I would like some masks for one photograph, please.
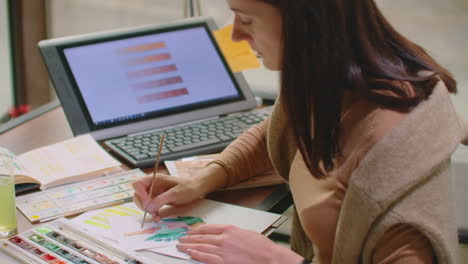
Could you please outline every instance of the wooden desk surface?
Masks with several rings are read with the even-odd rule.
[[[33,149],[55,143],[72,138],[73,135],[61,107],[59,107],[52,110],[22,124],[0,135],[0,146],[7,148],[16,154],[20,154]]]
[[[6,132],[0,135],[0,146],[10,149],[16,154],[20,154],[33,149],[65,140],[73,137],[73,135],[61,107],[57,107]],[[281,213],[290,206],[291,198],[287,185],[277,185],[274,186],[240,190],[226,191],[221,191],[210,194],[207,198],[219,201],[276,213]],[[33,225],[18,211],[18,230],[21,232],[30,229]]]

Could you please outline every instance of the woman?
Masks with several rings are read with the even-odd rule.
[[[238,41],[246,40],[263,59],[264,64],[268,69],[281,71],[281,92],[270,118],[245,133],[223,151],[220,158],[189,179],[172,178],[159,174],[155,197],[148,197],[150,178],[135,182],[135,203],[151,212],[156,221],[165,214],[157,211],[165,204],[185,204],[215,190],[235,183],[273,167],[283,177],[289,181],[297,213],[294,223],[292,250],[279,246],[261,235],[231,226],[206,225],[193,229],[189,236],[180,239],[179,250],[186,252],[195,259],[207,263],[307,263],[313,257],[313,263],[457,263],[457,236],[450,188],[451,184],[449,157],[459,143],[468,137],[468,127],[457,117],[448,94],[456,92],[456,83],[448,71],[435,62],[422,48],[403,37],[392,28],[371,0],[227,0],[235,15],[232,39]]]

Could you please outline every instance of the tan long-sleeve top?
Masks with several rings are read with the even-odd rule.
[[[404,120],[410,113],[403,113],[383,108],[364,100],[354,100],[344,106],[345,110],[342,119],[342,131],[340,141],[342,147],[343,155],[336,160],[336,167],[325,180],[317,180],[309,173],[299,152],[292,142],[280,104],[276,105],[271,119],[251,129],[228,147],[222,154],[220,159],[229,165],[229,184],[233,184],[272,167],[271,159],[275,160],[282,159],[282,164],[291,164],[287,168],[276,165],[278,172],[289,181],[299,219],[306,236],[314,245],[315,263],[327,264],[337,262],[333,260],[333,255],[336,250],[337,227],[344,224],[339,222],[341,209],[353,174],[371,149]],[[397,264],[412,263],[431,263],[437,254],[427,236],[416,227],[402,220],[387,228],[372,247],[368,263],[393,263]],[[401,148],[410,147],[402,144]],[[378,189],[385,187],[379,186],[374,186]],[[396,176],[395,181],[400,180]],[[273,137],[276,141],[272,142]]]

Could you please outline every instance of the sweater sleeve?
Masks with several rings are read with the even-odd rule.
[[[423,264],[434,263],[435,257],[432,247],[428,239],[419,231],[410,225],[405,224],[401,224],[393,227],[386,231],[375,247],[373,255],[372,263],[379,264]]]
[[[228,186],[232,185],[272,168],[272,165],[268,154],[266,140],[266,135],[269,119],[269,117],[260,124],[254,126],[242,134],[223,151],[218,158],[218,160],[227,165],[228,179]]]

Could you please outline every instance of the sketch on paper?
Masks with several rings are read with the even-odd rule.
[[[181,237],[186,235],[189,230],[199,224],[203,223],[203,219],[196,217],[184,216],[186,217],[174,217],[161,219],[160,223],[155,223],[153,227],[141,230],[131,232],[127,232],[122,235],[125,237],[138,236],[140,235],[145,236],[149,235],[149,237],[145,238],[144,241],[172,241],[176,240]]]
[[[197,226],[205,222],[199,217],[185,216],[177,216],[175,217],[167,217],[162,219],[157,223],[145,223],[144,227],[142,230],[139,222],[134,220],[136,218],[126,217],[111,218],[111,224],[120,236],[118,240],[120,245],[131,250],[137,250],[162,247],[177,244],[179,238],[186,235],[188,231]]]
[[[141,229],[141,224],[143,213],[134,203],[129,203],[88,212],[70,220],[77,226],[89,233],[93,233],[94,236],[106,242],[113,243],[120,248],[124,248],[127,250],[141,250],[146,249],[163,254],[183,258],[189,258],[177,251],[175,247],[179,238],[185,235],[187,231],[202,223],[236,225],[242,228],[261,233],[274,223],[280,219],[280,215],[273,214],[251,209],[218,202],[205,199],[202,199],[186,206],[176,207],[168,207],[165,214],[169,214],[175,217],[164,218],[158,223],[153,223],[149,217]],[[255,218],[255,222],[250,220]]]

